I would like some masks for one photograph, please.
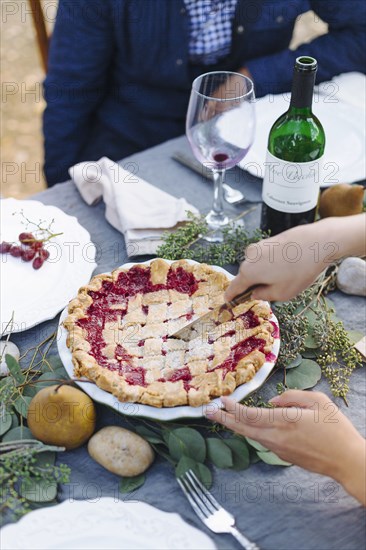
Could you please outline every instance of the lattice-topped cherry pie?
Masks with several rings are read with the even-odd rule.
[[[229,283],[226,275],[204,264],[192,264],[183,259],[170,264],[163,260],[157,259],[148,264],[137,264],[128,269],[117,269],[109,275],[96,275],[89,284],[80,289],[78,295],[69,305],[69,314],[64,323],[69,332],[67,342],[71,351],[76,376],[85,376],[103,389],[113,394],[121,401],[139,402],[157,407],[171,407],[181,405],[197,406],[209,402],[212,397],[229,394],[239,385],[249,381],[266,360],[274,360],[271,351],[277,326],[270,321],[271,311],[267,302],[250,301],[233,308],[231,317],[223,323],[213,322],[203,327],[199,334],[195,329],[188,341],[168,337],[194,319],[223,303],[225,290]]]

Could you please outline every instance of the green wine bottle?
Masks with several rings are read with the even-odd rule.
[[[273,236],[294,226],[315,221],[316,211],[322,174],[322,161],[325,145],[325,136],[323,128],[320,122],[312,112],[313,91],[317,69],[317,61],[311,57],[298,57],[295,62],[290,105],[289,109],[275,121],[269,133],[267,157],[265,167],[262,196],[263,203],[261,225],[262,230],[270,231]]]

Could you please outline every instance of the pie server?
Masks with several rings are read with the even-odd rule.
[[[252,285],[245,291],[235,296],[232,300],[221,305],[211,310],[207,313],[201,316],[169,336],[171,338],[177,338],[185,340],[189,340],[192,332],[195,328],[199,333],[201,329],[203,335],[203,328],[213,322],[223,323],[231,319],[231,312],[232,308],[251,299],[252,291],[260,285]]]

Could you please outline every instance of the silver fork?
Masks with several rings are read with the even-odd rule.
[[[232,534],[238,541],[245,550],[260,550],[258,546],[238,531],[235,525],[235,520],[234,516],[224,509],[207,489],[203,485],[192,470],[188,470],[184,475],[177,479],[180,486],[196,514],[207,527],[215,533],[225,533]]]

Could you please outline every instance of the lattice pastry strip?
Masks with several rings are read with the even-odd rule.
[[[212,397],[231,393],[236,386],[250,380],[266,360],[266,353],[271,351],[273,343],[273,326],[268,320],[271,314],[269,306],[265,302],[252,301],[239,305],[216,325],[215,321],[193,333],[189,342],[169,338],[169,334],[175,333],[194,318],[223,303],[225,291],[229,282],[225,275],[217,272],[205,264],[191,264],[182,259],[170,265],[162,259],[156,259],[148,266],[134,266],[128,270],[120,269],[109,275],[98,275],[86,286],[80,289],[78,296],[70,302],[69,315],[64,323],[69,332],[67,342],[71,350],[76,376],[85,376],[122,401],[134,401],[158,407],[168,407],[186,404],[196,406],[209,402]]]

